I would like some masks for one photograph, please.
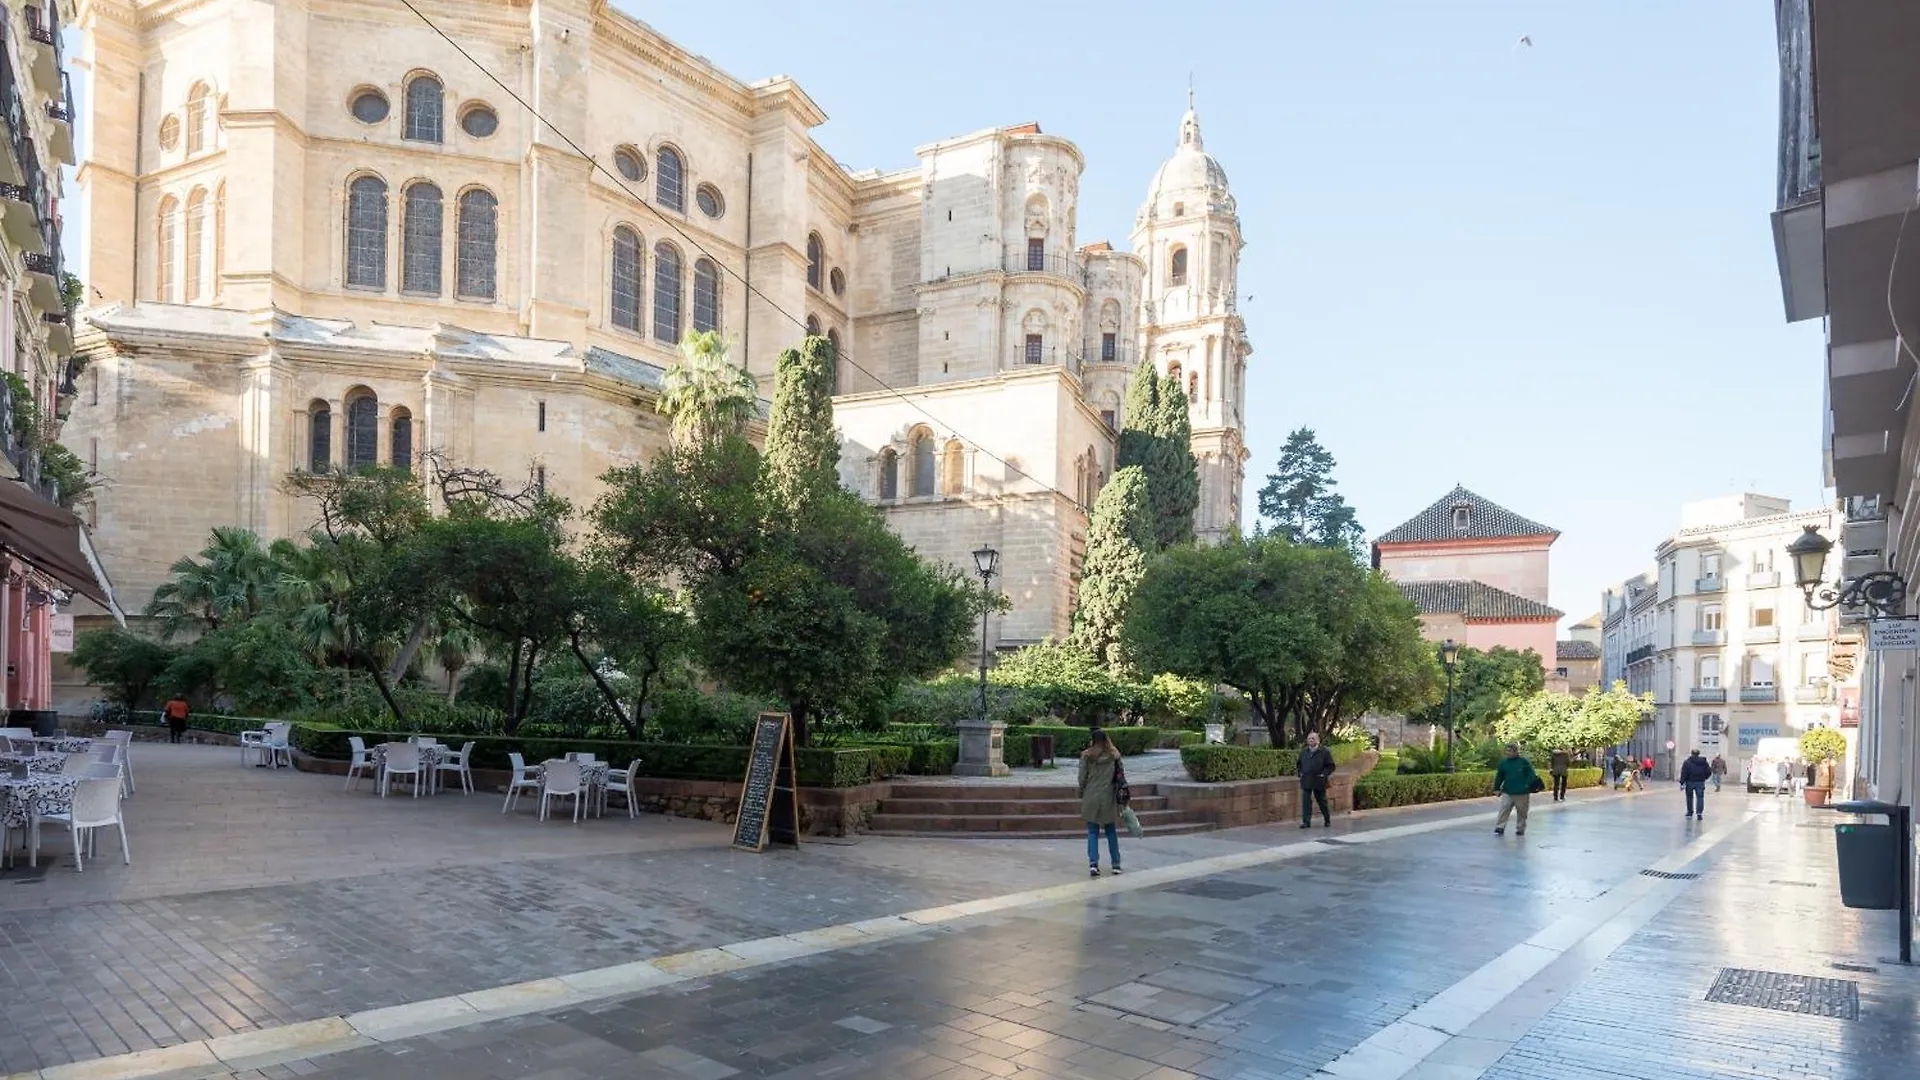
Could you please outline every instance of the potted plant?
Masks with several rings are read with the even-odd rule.
[[[1805,731],[1799,741],[1800,754],[1804,760],[1816,766],[1816,782],[1808,785],[1805,792],[1807,806],[1817,807],[1826,805],[1832,784],[1833,763],[1844,757],[1847,747],[1844,735],[1836,729],[1816,726]]]

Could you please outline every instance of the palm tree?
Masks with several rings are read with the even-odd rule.
[[[757,412],[759,400],[758,385],[749,373],[727,361],[728,345],[717,331],[689,332],[680,344],[681,358],[666,371],[657,409],[670,416],[673,443],[685,449],[742,430]]]
[[[216,630],[224,621],[247,618],[259,612],[271,598],[279,576],[274,557],[253,531],[234,526],[214,527],[209,542],[196,557],[182,557],[168,569],[172,579],[157,587],[145,613],[161,622],[163,636],[170,637],[190,626]]]
[[[447,700],[449,705],[454,704],[457,698],[459,673],[479,650],[479,642],[471,632],[463,627],[455,626],[444,630],[437,639],[435,650],[437,659],[447,676],[448,685]]]

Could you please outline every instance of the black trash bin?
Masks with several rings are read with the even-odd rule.
[[[1844,823],[1835,826],[1842,904],[1850,909],[1891,910],[1899,907],[1899,839],[1893,826],[1888,824]]]
[[[9,726],[17,728],[30,728],[36,736],[52,736],[58,728],[59,715],[57,710],[42,710],[14,709],[10,711]]]

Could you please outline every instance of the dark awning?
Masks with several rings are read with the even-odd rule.
[[[107,609],[122,624],[125,618],[113,597],[111,586],[95,554],[83,523],[74,514],[37,496],[17,481],[0,481],[0,548]]]

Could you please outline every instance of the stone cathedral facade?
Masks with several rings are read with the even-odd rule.
[[[543,126],[405,7],[338,0],[82,0],[77,9],[91,78],[92,149],[77,178],[89,227],[83,272],[91,299],[78,344],[89,360],[65,439],[100,475],[94,535],[129,611],[143,605],[174,559],[198,549],[215,524],[291,536],[308,524],[277,484],[293,469],[412,463],[427,449],[508,475],[533,474],[580,505],[592,502],[605,469],[647,458],[666,444],[654,394],[687,329],[719,329],[768,391],[777,354],[815,332],[840,344],[841,482],[885,508],[893,525],[924,554],[970,568],[973,547],[998,547],[1013,608],[993,629],[1001,649],[1066,633],[1092,500],[1110,473],[1127,380],[1142,355],[1187,387],[1202,478],[1201,534],[1225,536],[1240,519],[1248,339],[1235,302],[1241,231],[1224,170],[1206,151],[1191,107],[1134,223],[1130,253],[1078,236],[1079,149],[1033,124],[989,129],[919,147],[913,168],[851,172],[811,139],[826,114],[788,78],[742,83],[601,0],[429,0],[421,10],[550,121]]]

